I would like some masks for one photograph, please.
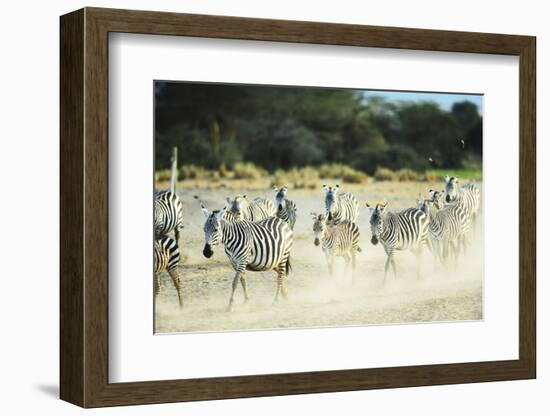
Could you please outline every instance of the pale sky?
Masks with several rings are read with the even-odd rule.
[[[479,94],[456,94],[452,93],[414,92],[384,91],[366,90],[363,93],[367,99],[370,97],[381,97],[390,102],[407,101],[413,101],[417,102],[426,101],[431,101],[437,103],[443,110],[450,110],[453,104],[457,102],[470,101],[476,105],[480,114],[482,113],[483,103],[483,95]]]

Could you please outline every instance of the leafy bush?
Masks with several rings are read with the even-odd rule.
[[[240,162],[235,164],[233,168],[234,178],[237,179],[250,179],[252,180],[257,179],[265,178],[268,174],[266,170],[257,166],[250,162],[244,163]]]
[[[407,168],[417,171],[421,171],[427,168],[427,161],[420,157],[418,153],[407,145],[395,144],[387,147],[381,150],[373,149],[366,147],[362,147],[355,152],[352,161],[352,165],[355,169],[372,174],[380,167],[383,167],[395,170],[403,168]]]
[[[433,171],[426,171],[423,177],[424,181],[430,182],[434,182],[438,180],[438,175]]]
[[[155,172],[155,180],[158,182],[169,181],[170,179],[170,169],[163,169]]]
[[[408,169],[404,168],[406,169],[401,169],[396,172],[396,176],[397,180],[402,182],[405,181],[416,181],[418,180],[418,176],[417,172],[411,169]]]
[[[320,178],[324,179],[331,178],[341,178],[343,182],[350,183],[361,183],[365,182],[369,178],[366,174],[360,171],[354,169],[349,166],[343,164],[333,163],[331,164],[324,164],[320,166],[319,170],[319,174]]]
[[[397,177],[396,172],[390,169],[381,167],[378,167],[375,172],[374,175],[375,180],[380,181],[393,181],[397,179]]]
[[[347,166],[342,175],[342,178],[343,182],[348,183],[362,183],[367,181],[368,177],[367,175],[362,172],[356,170],[349,167],[348,168]]]
[[[304,167],[302,168],[294,168],[287,171],[279,170],[275,171],[273,180],[273,184],[277,186],[281,186],[285,185],[290,186],[296,189],[313,189],[319,186],[319,174],[316,169],[309,167]]]
[[[210,172],[204,168],[196,165],[190,164],[192,165],[184,165],[180,167],[179,172],[179,180],[194,179],[208,179],[210,175]]]

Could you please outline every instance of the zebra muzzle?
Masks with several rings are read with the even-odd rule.
[[[210,245],[211,244],[206,244],[203,250],[203,254],[206,258],[210,258],[213,254],[213,251]]]
[[[318,238],[315,238],[314,240],[314,244],[315,246],[319,246],[320,244],[320,242]]]
[[[451,198],[450,195],[447,194],[445,199],[447,203],[450,203],[451,202]]]
[[[377,244],[379,240],[378,239],[374,234],[371,239],[371,243],[374,245],[376,245]]]

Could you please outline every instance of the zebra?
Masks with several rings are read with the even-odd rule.
[[[449,203],[457,201],[463,205],[466,213],[470,218],[472,222],[475,222],[481,205],[481,197],[479,189],[475,184],[471,183],[459,187],[459,181],[457,177],[453,177],[445,176],[445,186],[446,202]]]
[[[277,217],[282,219],[288,223],[291,229],[294,229],[295,224],[296,220],[297,207],[294,201],[291,200],[286,197],[288,190],[287,185],[280,188],[273,186],[273,190],[275,191],[275,201],[277,209],[276,214]]]
[[[333,275],[333,266],[335,257],[343,257],[346,263],[346,268],[349,268],[350,262],[352,266],[352,284],[355,284],[354,275],[356,264],[356,252],[363,252],[359,245],[359,238],[360,236],[359,227],[353,222],[346,220],[334,225],[327,221],[326,215],[312,212],[311,216],[314,222],[313,229],[315,237],[314,242],[315,246],[321,245],[325,255],[330,275]]]
[[[154,246],[154,261],[155,283],[155,299],[162,290],[162,285],[160,275],[161,272],[168,272],[173,282],[177,292],[180,307],[183,307],[183,295],[181,286],[181,282],[178,270],[178,265],[180,261],[180,254],[178,246],[175,240],[168,236],[164,236],[159,239],[155,239]]]
[[[176,243],[180,243],[180,231],[183,227],[183,205],[177,194],[170,191],[162,191],[156,194],[154,202],[154,226],[155,238],[159,238],[167,235],[171,232],[174,231]]]
[[[466,217],[465,231],[470,230],[470,224],[473,224],[475,230],[477,223],[478,212],[480,208],[481,200],[480,191],[476,185],[471,183],[459,187],[459,181],[457,177],[453,177],[445,176],[445,199],[447,203],[456,203],[460,205]],[[461,238],[461,245],[465,254],[467,249],[466,232]]]
[[[456,266],[458,245],[465,230],[466,220],[464,213],[460,206],[456,203],[447,205],[443,207],[441,203],[442,194],[438,191],[434,191],[430,190],[430,199],[417,198],[417,207],[428,216],[429,222],[429,233],[431,238],[435,256],[444,264],[451,253],[454,257]],[[433,206],[439,210],[432,210]]]
[[[323,189],[325,193],[325,205],[327,218],[334,224],[347,220],[354,222],[357,222],[359,212],[359,208],[357,200],[353,194],[347,193],[338,194],[339,186],[337,183],[333,188],[323,184]]]
[[[245,195],[238,196],[233,199],[228,197],[226,198],[229,208],[226,212],[224,219],[231,222],[242,220],[246,220],[254,222],[262,220],[276,215],[276,207],[272,201],[264,198],[258,197],[251,200]]]
[[[291,269],[290,258],[290,253],[293,243],[293,232],[286,222],[276,217],[272,217],[256,222],[245,220],[230,222],[223,218],[227,207],[220,210],[215,210],[211,212],[201,204],[201,208],[205,217],[204,231],[205,235],[205,245],[203,251],[203,255],[208,258],[212,256],[217,245],[223,244],[226,254],[235,270],[228,310],[231,311],[234,300],[235,290],[240,280],[244,293],[245,301],[249,300],[245,271],[263,271],[274,270],[277,274],[277,288],[274,302],[278,302],[280,292],[283,297],[287,297],[286,279]]]
[[[366,203],[371,214],[370,223],[372,236],[371,242],[374,246],[380,241],[387,255],[387,259],[385,264],[384,283],[391,263],[395,279],[397,277],[394,255],[395,251],[407,250],[411,250],[417,258],[417,277],[420,277],[420,258],[424,244],[429,245],[429,223],[428,216],[423,212],[416,208],[410,208],[395,213],[386,211],[388,203],[383,204],[376,204],[375,208]]]

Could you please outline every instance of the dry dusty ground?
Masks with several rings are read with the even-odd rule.
[[[294,233],[295,241],[292,256],[293,270],[288,280],[289,298],[273,305],[276,284],[274,272],[247,272],[251,300],[244,305],[241,286],[237,288],[235,305],[231,313],[226,312],[234,272],[220,246],[210,260],[203,257],[204,236],[203,229],[204,218],[194,195],[198,195],[211,210],[224,207],[225,196],[245,193],[250,196],[273,197],[273,192],[262,184],[259,189],[247,188],[234,189],[234,183],[225,189],[213,189],[193,183],[179,182],[178,191],[184,202],[185,227],[183,231],[182,248],[185,258],[180,267],[186,304],[182,310],[178,308],[175,290],[167,274],[161,275],[166,289],[159,296],[156,307],[156,333],[300,327],[332,326],[482,319],[483,263],[480,226],[471,244],[468,257],[461,259],[458,269],[435,267],[432,255],[425,251],[422,263],[422,279],[416,279],[416,260],[410,252],[401,252],[397,254],[398,280],[391,275],[383,286],[383,272],[385,254],[381,245],[373,246],[370,242],[369,213],[364,203],[387,200],[392,211],[414,206],[417,195],[432,188],[439,189],[441,184],[418,182],[375,182],[363,185],[341,185],[342,191],[351,190],[360,202],[359,224],[361,232],[361,248],[355,273],[356,283],[352,288],[350,273],[345,271],[343,259],[337,260],[337,274],[335,278],[329,277],[324,256],[320,248],[313,245],[312,221],[309,212],[323,210],[323,194],[320,183],[318,190],[289,190],[289,197],[297,202],[298,217]]]

